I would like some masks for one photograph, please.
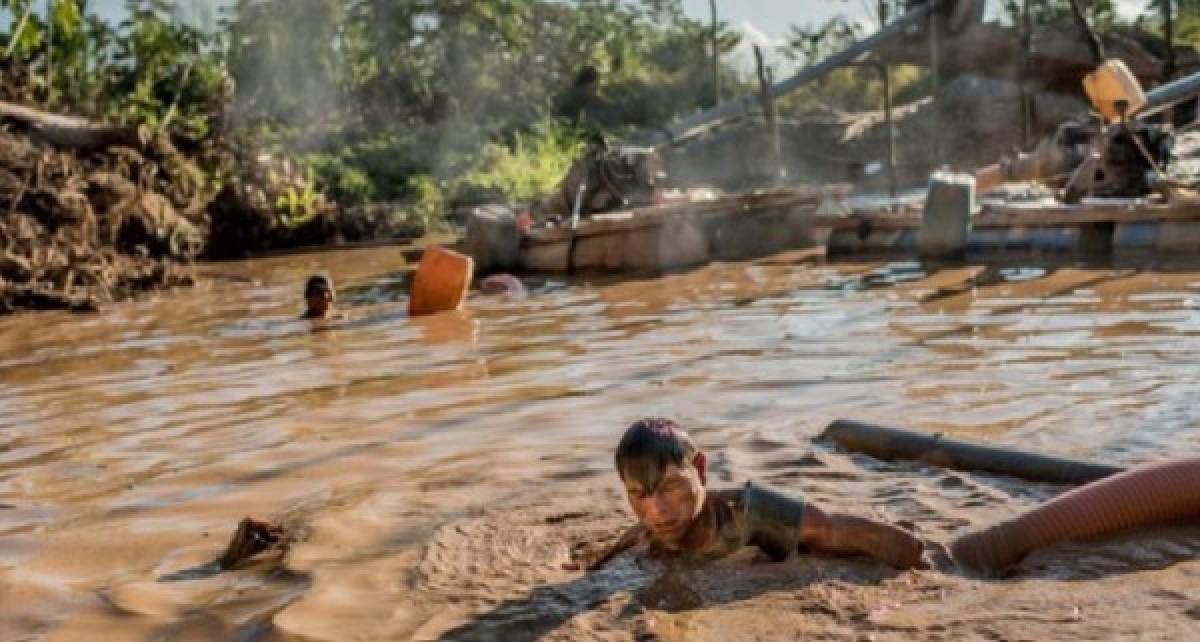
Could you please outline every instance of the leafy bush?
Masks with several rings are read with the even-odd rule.
[[[407,185],[412,197],[410,212],[415,220],[426,233],[438,231],[445,227],[445,201],[442,188],[432,176],[426,174],[412,175],[407,181]]]
[[[304,156],[304,162],[314,170],[317,182],[323,187],[326,193],[342,206],[351,206],[361,204],[372,199],[375,193],[375,186],[369,175],[361,168],[350,163],[341,155],[315,153]]]
[[[294,229],[310,222],[315,219],[318,214],[318,205],[321,194],[317,191],[312,166],[306,168],[306,176],[303,187],[290,186],[276,199],[276,207],[279,222],[286,227]]]
[[[486,145],[475,167],[465,174],[461,182],[465,186],[499,189],[510,200],[521,201],[534,199],[552,191],[585,149],[584,137],[579,129],[549,118],[542,118],[526,133],[518,132],[513,135],[512,143],[508,146],[491,143]]]

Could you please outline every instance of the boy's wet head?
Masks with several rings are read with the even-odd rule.
[[[320,318],[326,316],[329,312],[335,299],[335,295],[331,278],[324,274],[314,274],[308,278],[305,285],[304,294],[306,305],[305,316],[311,318]]]
[[[688,434],[672,420],[663,418],[646,418],[633,423],[625,432],[616,450],[615,463],[617,470],[623,481],[636,483],[648,491],[653,491],[658,485],[664,471],[672,464],[681,469],[691,466],[694,457],[698,451]]]
[[[628,500],[639,521],[659,543],[669,548],[677,548],[705,503],[706,459],[679,425],[667,419],[651,418],[638,421],[628,428],[618,446],[615,458],[616,467],[624,485]]]

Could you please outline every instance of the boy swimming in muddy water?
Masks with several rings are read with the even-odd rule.
[[[343,315],[335,310],[334,305],[336,297],[331,278],[324,274],[317,273],[309,277],[304,288],[304,296],[306,308],[301,318],[312,320],[329,320],[341,318]]]
[[[589,571],[600,567],[622,551],[638,546],[651,552],[673,554],[697,560],[723,557],[745,546],[756,546],[777,562],[798,550],[839,555],[864,555],[899,569],[914,568],[922,563],[923,544],[916,536],[895,526],[860,517],[826,511],[807,501],[783,495],[751,482],[739,489],[707,490],[707,459],[681,427],[669,419],[647,418],[630,425],[616,449],[615,464],[638,522],[608,549],[587,564]]]
[[[335,309],[336,294],[331,277],[323,273],[315,273],[307,279],[304,289],[305,311],[301,314],[301,319],[320,321],[342,321],[348,318],[347,314]],[[481,280],[479,286],[481,293],[485,295],[505,295],[515,297],[525,296],[526,291],[521,281],[511,274],[495,274]]]

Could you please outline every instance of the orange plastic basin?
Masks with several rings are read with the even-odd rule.
[[[410,292],[409,311],[410,316],[421,316],[460,309],[464,302],[473,274],[473,261],[471,257],[434,245],[426,248],[415,274]]]

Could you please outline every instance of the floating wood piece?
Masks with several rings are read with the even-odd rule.
[[[276,547],[281,547],[285,544],[284,529],[280,526],[270,522],[247,517],[241,520],[226,549],[217,562],[222,570],[227,570],[235,568],[245,561],[263,552]]]
[[[849,420],[837,420],[830,424],[818,438],[835,443],[843,451],[866,454],[884,460],[913,460],[934,466],[974,472],[986,472],[1010,476],[1031,481],[1065,484],[1084,484],[1122,472],[1124,468],[997,447],[975,444],[943,437],[939,434],[926,434]]]

